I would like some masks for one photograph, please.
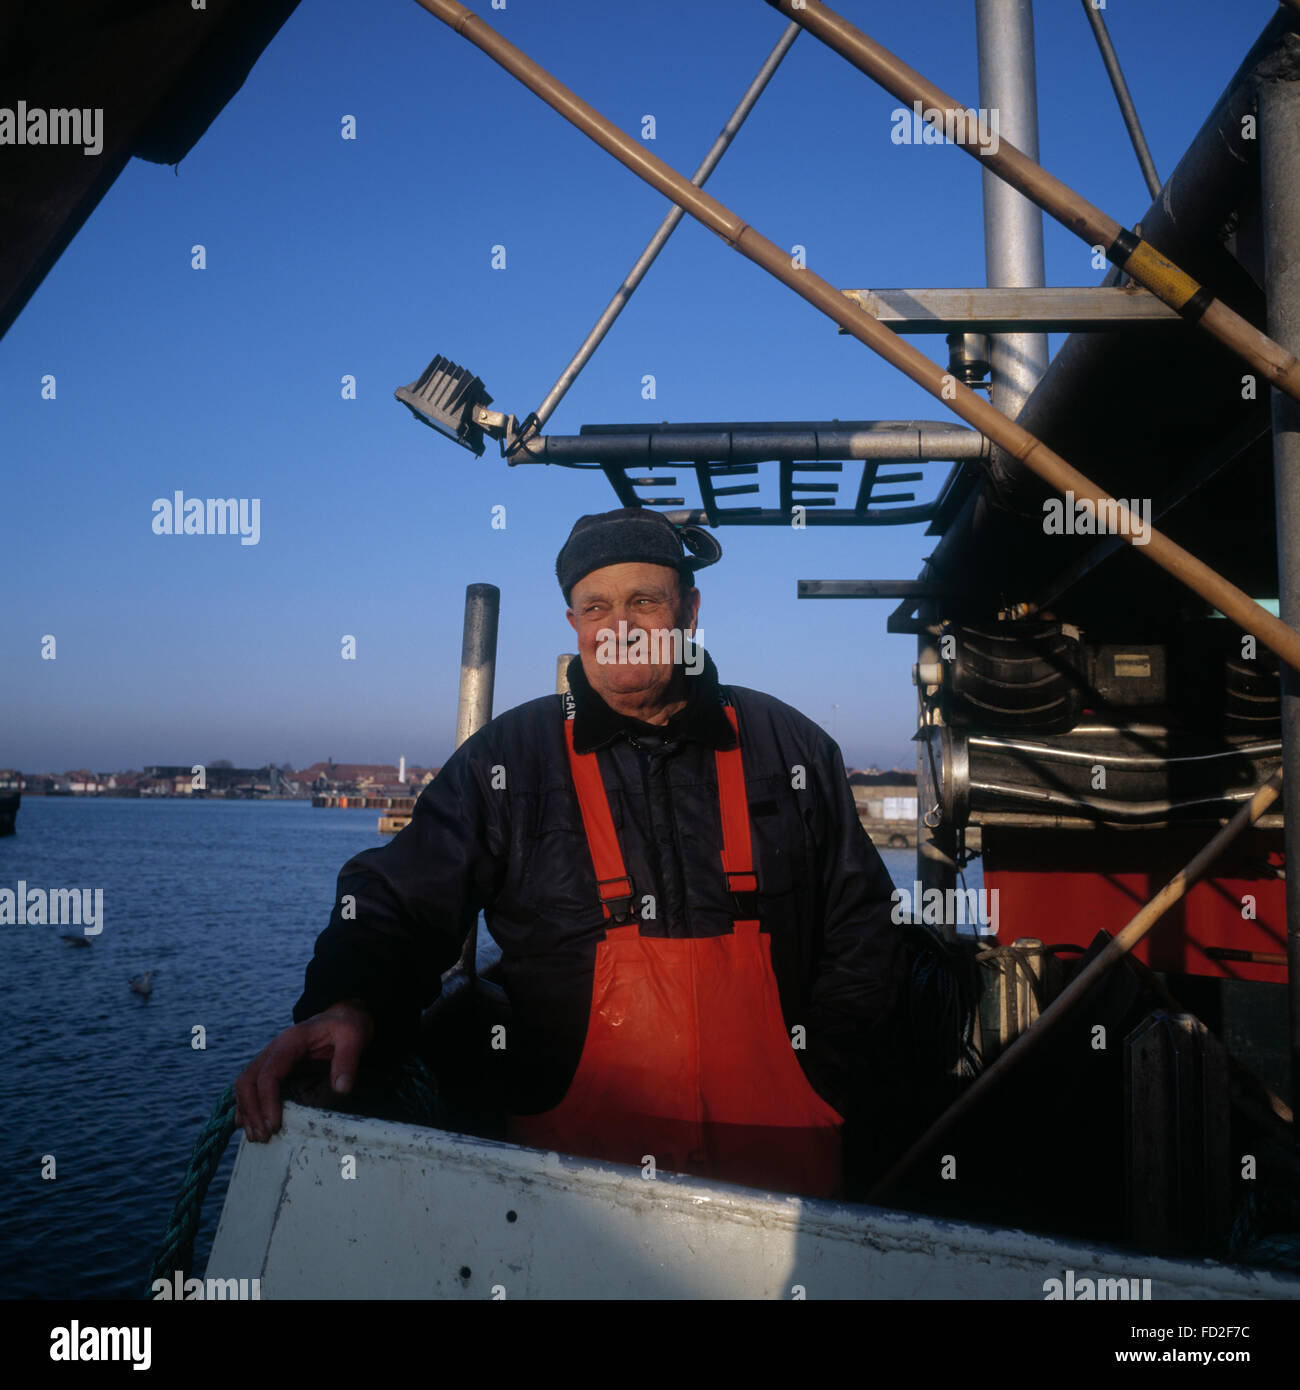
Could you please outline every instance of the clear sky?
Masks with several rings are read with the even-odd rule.
[[[416,422],[392,396],[440,352],[481,375],[499,407],[522,416],[537,405],[666,211],[667,204],[479,52],[412,3],[304,0],[202,140],[175,170],[132,160],[0,344],[0,495],[6,600],[0,607],[0,763],[34,771],[200,762],[443,761],[452,749],[465,585],[486,580],[502,589],[496,713],[553,689],[555,655],[573,649],[553,560],[577,515],[620,505],[600,473],[505,465],[493,444],[480,461]],[[708,188],[779,245],[804,244],[810,267],[842,288],[984,284],[979,168],[960,149],[890,143],[892,98],[807,34],[802,34]],[[548,428],[665,420],[946,418],[943,407],[688,218]],[[771,692],[834,730],[849,764],[912,765],[914,638],[885,634],[885,601],[797,601],[797,579],[912,578],[935,541],[912,526],[884,529],[722,528],[723,562],[701,574],[701,631],[724,680]],[[477,0],[472,7],[627,132],[656,117],[655,153],[689,176],[786,23],[761,0],[508,0],[504,11]],[[1268,0],[1110,0],[1105,12],[1162,177],[1168,174],[1275,6]],[[1128,226],[1149,202],[1080,3],[1038,0],[1041,160]],[[978,105],[972,0],[885,4],[842,0],[840,11],[969,105]],[[260,539],[155,535],[153,501],[185,496],[260,498]],[[1051,284],[1096,284],[1086,246],[1048,220],[1046,273]],[[949,465],[930,464],[918,495],[934,494]],[[761,503],[776,506],[774,465],[767,466]],[[913,340],[938,356],[943,339]]]

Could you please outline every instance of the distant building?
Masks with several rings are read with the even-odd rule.
[[[915,822],[917,812],[916,771],[907,771],[896,768],[886,771],[874,769],[854,770],[849,773],[848,778],[859,814],[871,820]]]
[[[405,766],[405,781],[401,780],[402,769],[392,764],[371,764],[337,763],[327,759],[291,774],[305,793],[337,792],[366,794],[374,796],[412,796],[435,775],[436,769],[431,771],[409,764]]]
[[[198,764],[192,765],[150,765],[144,769],[140,789],[142,795],[157,795],[227,797],[250,797],[271,794],[279,775],[273,767],[243,768]],[[195,766],[202,766],[202,785],[195,787]]]
[[[319,782],[329,785],[373,786],[380,784],[398,784],[398,766],[391,764],[370,764],[336,763],[331,759],[324,762],[318,762],[293,774],[297,781],[314,786]]]

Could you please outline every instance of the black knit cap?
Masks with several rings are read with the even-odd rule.
[[[716,563],[722,556],[721,546],[708,531],[694,524],[678,525],[657,511],[636,507],[580,516],[557,558],[556,573],[567,604],[573,586],[587,574],[602,567],[629,562],[645,562],[670,567],[689,580],[697,569]]]

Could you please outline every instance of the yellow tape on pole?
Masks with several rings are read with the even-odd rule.
[[[1182,309],[1201,288],[1198,282],[1165,257],[1148,242],[1143,239],[1123,263],[1123,269],[1136,281],[1176,309]]]

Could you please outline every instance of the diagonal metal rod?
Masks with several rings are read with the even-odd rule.
[[[617,319],[684,215],[682,207],[673,206],[570,362],[535,412],[527,430],[521,432],[520,441],[543,427]],[[694,185],[701,188],[707,181],[800,32],[800,26],[792,22],[763,64],[691,179]]]
[[[988,127],[937,86],[818,0],[765,0],[769,5],[787,15],[896,97],[927,112],[926,122],[950,131],[960,147],[1091,246],[1099,249],[1130,277],[1229,348],[1273,386],[1300,401],[1300,360],[1240,315],[1133,231],[1125,228]]]
[[[1043,1039],[1102,976],[1145,937],[1175,903],[1182,899],[1239,833],[1260,818],[1281,792],[1283,772],[1280,767],[1206,844],[1188,864],[1163,886],[1033,1023],[904,1154],[868,1193],[867,1201],[878,1202],[894,1188],[900,1179],[1019,1063],[1039,1046]]]
[[[746,258],[752,260],[893,365],[1060,492],[1091,500],[1099,517],[1116,517],[1116,530],[1152,560],[1292,666],[1300,671],[1300,635],[1199,559],[1153,527],[1136,528],[1126,504],[1110,497],[1059,455],[889,329],[803,264],[796,266],[790,255],[618,128],[456,0],[416,0],[421,6],[476,46],[637,175],[680,206]]]
[[[1140,121],[1102,13],[1095,5],[1093,0],[1082,0],[1083,8],[1093,30],[1103,63],[1109,77],[1150,194],[1153,199],[1158,196],[1162,187]]]

